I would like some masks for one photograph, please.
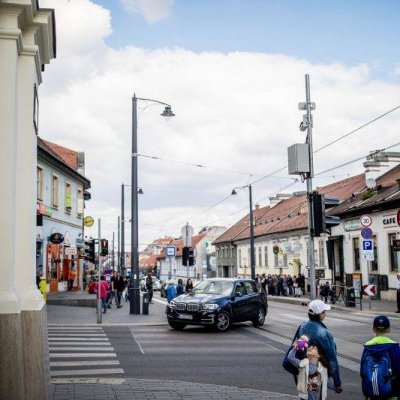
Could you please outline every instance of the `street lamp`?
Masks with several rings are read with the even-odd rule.
[[[252,196],[252,186],[253,185],[249,184],[244,186],[233,188],[232,193],[230,194],[235,195],[237,194],[236,189],[241,189],[248,188],[249,198],[249,204],[250,210],[249,217],[250,239],[250,256],[251,278],[255,280],[255,259],[254,238],[254,228],[253,217]]]
[[[157,100],[138,98],[135,93],[132,99],[132,161],[131,184],[132,188],[131,195],[131,217],[132,221],[131,238],[131,283],[129,288],[130,310],[130,314],[140,314],[140,300],[139,277],[138,241],[138,194],[137,159],[137,101],[139,100],[148,101],[166,106],[161,115],[165,117],[172,117],[176,114],[172,113],[171,105]]]

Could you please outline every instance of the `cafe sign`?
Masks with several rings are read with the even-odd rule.
[[[350,231],[359,230],[363,227],[362,226],[360,219],[354,219],[350,220],[344,221],[344,230],[346,231]]]

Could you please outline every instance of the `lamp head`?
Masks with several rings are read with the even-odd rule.
[[[233,189],[231,195],[236,195],[237,193],[235,189]]]
[[[141,189],[143,188],[139,188],[138,190],[138,194],[144,194],[143,190]]]
[[[171,106],[166,106],[164,110],[160,115],[164,117],[172,117],[176,115],[172,112]]]

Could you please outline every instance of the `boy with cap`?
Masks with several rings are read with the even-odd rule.
[[[400,398],[400,345],[385,335],[390,334],[390,321],[386,316],[382,315],[375,318],[373,324],[373,330],[376,336],[365,344],[360,365],[360,371],[362,379],[363,392],[370,400],[395,400]],[[380,394],[386,390],[390,392],[386,395]]]

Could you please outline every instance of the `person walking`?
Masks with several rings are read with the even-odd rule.
[[[397,309],[396,313],[400,313],[400,273],[398,273],[397,276],[397,283],[396,281],[397,287]]]
[[[298,337],[307,336],[310,343],[315,343],[318,347],[322,349],[325,354],[329,367],[329,376],[332,376],[334,385],[334,389],[336,393],[341,393],[342,391],[340,374],[336,351],[336,345],[332,335],[322,321],[326,318],[326,311],[330,310],[331,306],[319,300],[312,300],[308,306],[308,316],[309,320],[304,322],[299,326],[298,333]]]
[[[326,284],[321,285],[320,290],[320,292],[321,300],[325,302],[326,304],[328,301],[328,299],[330,290],[330,286],[328,281],[324,283]]]
[[[394,400],[400,398],[400,346],[387,336],[390,332],[390,321],[386,316],[382,315],[376,317],[373,322],[373,331],[376,336],[365,344],[362,355],[360,365],[360,373],[362,380],[362,386],[363,394],[370,400]]]
[[[174,279],[173,281],[172,279],[168,281],[168,283],[166,291],[167,298],[167,302],[170,303],[172,299],[174,299],[177,295]]]
[[[149,303],[152,303],[153,291],[153,284],[152,273],[150,272],[148,272],[148,276],[147,274],[145,285],[146,285],[146,289],[148,293],[149,301]]]
[[[183,281],[180,277],[178,280],[178,283],[176,289],[176,295],[178,296],[184,294],[184,290]]]
[[[125,288],[125,282],[123,277],[121,276],[119,271],[117,271],[116,274],[114,282],[114,287],[116,296],[116,300],[117,308],[121,308],[122,306],[121,300],[122,298],[122,294]]]
[[[72,267],[69,269],[68,276],[68,291],[72,291],[73,290],[73,286],[76,274],[73,268]]]
[[[97,296],[98,300],[100,297],[102,304],[103,309],[103,313],[107,313],[107,300],[108,284],[105,279],[104,275],[102,275],[100,279],[100,282],[96,282],[97,290]]]

